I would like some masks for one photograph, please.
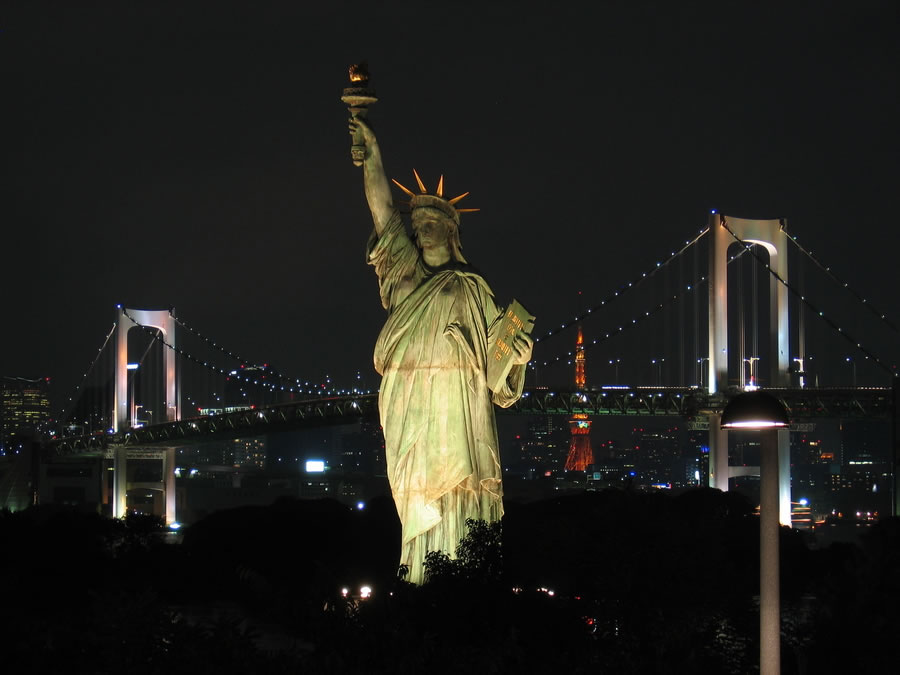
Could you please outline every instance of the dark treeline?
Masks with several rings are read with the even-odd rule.
[[[269,507],[247,507],[217,513],[183,531],[181,543],[172,543],[153,517],[116,521],[53,506],[0,514],[0,563],[4,582],[2,622],[4,672],[14,673],[513,673],[533,672],[614,673],[752,673],[757,662],[758,522],[741,496],[702,488],[676,496],[610,490],[526,504],[508,503],[502,529],[475,522],[455,561],[436,554],[429,559],[430,582],[419,589],[398,579],[399,522],[390,499],[373,500],[360,512],[331,501],[282,500]],[[873,672],[896,661],[894,646],[900,625],[900,521],[891,518],[869,528],[858,543],[813,547],[807,534],[782,528],[783,673]],[[362,583],[373,587],[371,599],[355,598]]]

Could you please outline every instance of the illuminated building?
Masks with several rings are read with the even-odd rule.
[[[242,474],[262,472],[266,469],[267,445],[266,436],[258,436],[209,442],[180,447],[177,452],[178,464],[185,471],[198,468],[205,472],[215,466],[220,471],[234,472],[238,471]]]
[[[633,457],[639,485],[670,488],[696,484],[695,477],[700,465],[696,462],[686,463],[683,455],[679,427],[653,428],[646,426],[632,428]]]
[[[831,509],[843,514],[872,513],[881,514],[890,513],[891,503],[891,468],[890,449],[892,444],[890,426],[887,422],[870,420],[844,420],[840,422],[838,451],[835,456],[838,471],[831,471]]]
[[[884,514],[890,512],[891,463],[890,454],[892,441],[890,423],[883,420],[843,420],[835,425],[818,423],[792,433],[792,501],[797,502],[806,499],[813,519],[820,522],[838,513],[854,515],[858,512]]]
[[[380,424],[376,420],[362,419],[359,423],[358,431],[345,432],[339,439],[340,454],[332,458],[337,468],[346,474],[363,474],[367,476],[386,476],[386,467],[384,447],[384,439]]]
[[[798,503],[803,500],[812,520],[821,520],[834,509],[832,497],[832,475],[840,475],[840,466],[835,463],[834,442],[828,443],[823,433],[817,428],[815,423],[804,423],[802,427],[791,433],[791,447],[792,521],[797,528],[798,519],[794,517]]]
[[[10,450],[24,438],[43,431],[50,417],[49,388],[49,378],[30,379],[18,377],[4,376],[0,388],[0,444],[5,452]]]
[[[591,422],[586,414],[575,413],[569,423],[571,437],[569,451],[565,466],[565,471],[586,471],[589,465],[593,464],[594,460],[590,437]],[[575,359],[575,384],[577,389],[583,392],[586,388],[584,341],[582,329],[579,324],[576,342]]]
[[[266,468],[266,444],[265,437],[253,437],[255,438],[234,439],[233,459],[235,468],[250,468],[262,471]]]
[[[502,455],[505,474],[520,475],[525,478],[547,477],[562,471],[568,450],[569,438],[565,418],[554,415],[543,415],[530,417],[526,432],[521,436],[517,435],[507,454]]]

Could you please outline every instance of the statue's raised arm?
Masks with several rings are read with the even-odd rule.
[[[361,118],[355,116],[350,118],[349,129],[355,141],[362,141],[365,149],[365,156],[362,164],[363,168],[365,194],[373,217],[376,233],[380,236],[389,220],[395,209],[388,180],[382,162],[380,147],[373,131]]]

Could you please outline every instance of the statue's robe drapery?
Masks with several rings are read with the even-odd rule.
[[[368,244],[368,262],[376,268],[382,302],[389,315],[377,341],[374,355],[375,367],[382,376],[379,404],[389,479],[402,525],[401,562],[409,567],[408,580],[421,584],[424,578],[423,560],[428,551],[441,550],[453,556],[468,518],[496,521],[503,515],[501,476],[496,425],[492,402],[507,408],[521,396],[525,366],[514,366],[504,385],[492,393],[486,383],[486,355],[503,316],[486,282],[472,267],[455,262],[434,269],[427,266],[396,211],[380,237],[373,232]]]

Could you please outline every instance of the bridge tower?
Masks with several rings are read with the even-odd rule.
[[[786,282],[788,277],[788,242],[783,219],[757,220],[729,217],[715,212],[710,213],[709,228],[711,239],[709,247],[709,348],[708,371],[709,393],[714,394],[728,388],[727,273],[727,253],[729,246],[736,241],[732,233],[745,242],[763,246],[769,254],[769,268]],[[770,274],[769,279],[769,352],[772,356],[769,365],[769,387],[783,387],[789,385],[789,357],[788,289]],[[720,429],[720,415],[710,415],[710,486],[727,492],[729,475],[728,460],[728,432]],[[790,526],[790,447],[788,430],[778,430],[780,522]]]
[[[159,329],[166,343],[171,347],[164,350],[163,372],[165,385],[166,411],[165,421],[176,421],[181,419],[181,402],[180,389],[176,381],[176,355],[174,349],[176,342],[174,318],[169,310],[151,310],[127,309],[118,304],[117,313],[114,400],[114,407],[112,417],[114,431],[118,432],[129,426],[128,401],[128,333],[131,329],[143,326]]]
[[[169,310],[152,310],[128,309],[118,304],[117,315],[114,391],[113,429],[117,432],[130,426],[128,399],[128,333],[131,329],[145,326],[160,329],[164,341],[170,346],[164,349],[163,367],[166,407],[165,420],[170,421],[180,420],[182,415],[180,384],[176,378],[176,364],[175,355],[176,338],[174,317]],[[114,517],[125,517],[127,510],[127,497],[128,489],[142,488],[157,491],[164,495],[165,521],[169,525],[175,522],[175,448],[157,448],[149,449],[121,447],[115,449],[113,459],[113,480],[112,513]],[[162,462],[162,481],[139,482],[129,481],[128,459],[154,459]]]
[[[585,471],[594,461],[590,437],[591,422],[587,414],[575,413],[569,423],[571,436],[569,451],[565,465],[565,471]],[[575,386],[580,391],[584,391],[586,387],[586,374],[585,370],[586,360],[584,350],[584,339],[581,325],[579,323],[576,341],[575,358]]]

